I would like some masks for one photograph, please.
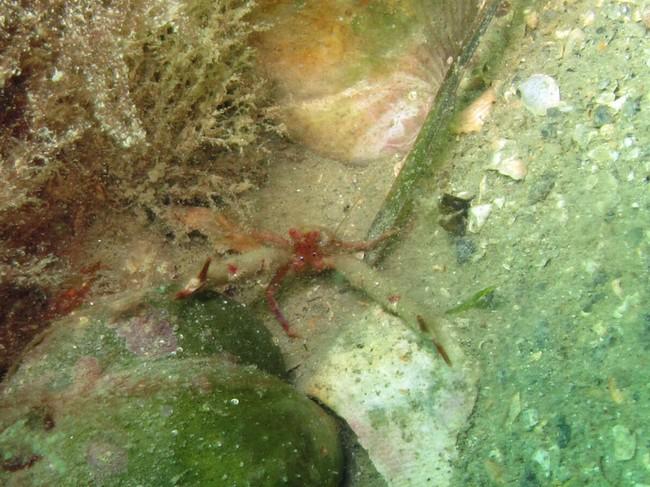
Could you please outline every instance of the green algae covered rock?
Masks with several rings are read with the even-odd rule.
[[[241,305],[214,292],[200,293],[184,300],[173,300],[174,288],[163,288],[113,297],[56,322],[33,344],[0,386],[0,485],[41,486],[113,485],[336,486],[341,478],[343,466],[337,424],[320,407],[281,380],[285,367],[279,349],[273,343],[270,333]]]
[[[54,395],[45,391],[28,394],[23,390],[0,399],[0,484],[40,486],[114,485],[261,486],[338,486],[342,471],[342,458],[335,421],[314,403],[277,378],[250,366],[239,366],[218,357],[144,362],[114,373],[98,374],[89,362],[66,390]]]
[[[97,369],[106,372],[117,370],[142,362],[166,359],[220,355],[235,363],[254,365],[271,374],[282,375],[285,369],[280,349],[273,343],[271,333],[242,305],[214,292],[203,292],[182,300],[173,299],[175,288],[165,286],[139,293],[127,293],[83,309],[55,323],[34,342],[5,381],[4,389],[15,389],[26,385],[31,388],[42,385],[52,392],[68,387],[74,379],[77,361],[94,361]]]

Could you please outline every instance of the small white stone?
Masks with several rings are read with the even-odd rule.
[[[59,71],[55,66],[54,72],[52,75],[51,79],[53,82],[57,82],[61,80],[62,79],[64,75],[63,71]]]
[[[524,12],[524,19],[528,30],[536,30],[539,25],[539,15],[536,11],[527,9]]]
[[[595,12],[592,10],[588,10],[582,17],[582,23],[583,27],[587,27],[592,25],[594,23],[596,16]]]
[[[461,134],[465,134],[480,131],[488,118],[491,112],[493,106],[496,101],[496,91],[494,86],[489,88],[485,91],[467,107],[460,113],[452,129],[454,133]]]
[[[539,413],[537,409],[533,408],[525,409],[521,414],[522,422],[524,427],[527,431],[531,431],[539,422]]]
[[[495,150],[490,163],[486,167],[487,170],[493,170],[498,172],[515,180],[521,180],[525,178],[527,174],[527,166],[523,161],[519,159],[515,143],[507,139],[498,139],[493,142],[492,146]]]
[[[560,104],[560,94],[559,87],[554,78],[545,74],[534,74],[520,84],[518,88],[524,105],[528,110],[537,115],[546,115],[548,109],[556,107]]]

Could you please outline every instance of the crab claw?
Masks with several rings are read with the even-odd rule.
[[[208,257],[203,265],[202,269],[197,276],[192,278],[187,284],[184,288],[175,295],[175,300],[184,299],[192,295],[201,289],[205,285],[207,278],[207,273],[211,263],[212,258]]]
[[[446,350],[435,335],[433,334],[421,315],[415,315],[421,332],[428,334],[432,339],[433,344],[437,351],[444,361],[449,367],[452,367],[452,363],[450,358]]]

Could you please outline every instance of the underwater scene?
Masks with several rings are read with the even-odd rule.
[[[1,0],[0,5],[0,486],[446,487],[650,487],[650,1],[644,0],[123,0]]]

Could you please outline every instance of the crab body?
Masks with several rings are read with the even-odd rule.
[[[288,238],[271,232],[253,232],[246,237],[259,243],[259,247],[221,261],[210,267],[211,259],[207,259],[198,275],[190,280],[184,289],[175,295],[179,299],[189,296],[204,286],[208,280],[217,284],[221,284],[246,277],[268,269],[275,271],[265,291],[265,297],[269,308],[288,336],[294,338],[299,338],[280,308],[276,295],[284,280],[291,275],[311,272],[318,273],[328,270],[336,270],[354,287],[363,291],[371,298],[379,303],[388,311],[400,317],[415,330],[431,338],[436,349],[447,364],[451,366],[451,361],[442,343],[441,333],[427,312],[423,312],[421,306],[407,296],[395,292],[394,286],[378,275],[376,271],[361,260],[350,254],[371,249],[393,234],[388,233],[369,241],[341,241],[325,230],[312,230],[302,231],[292,227],[288,232]],[[241,234],[235,237],[241,241]]]

